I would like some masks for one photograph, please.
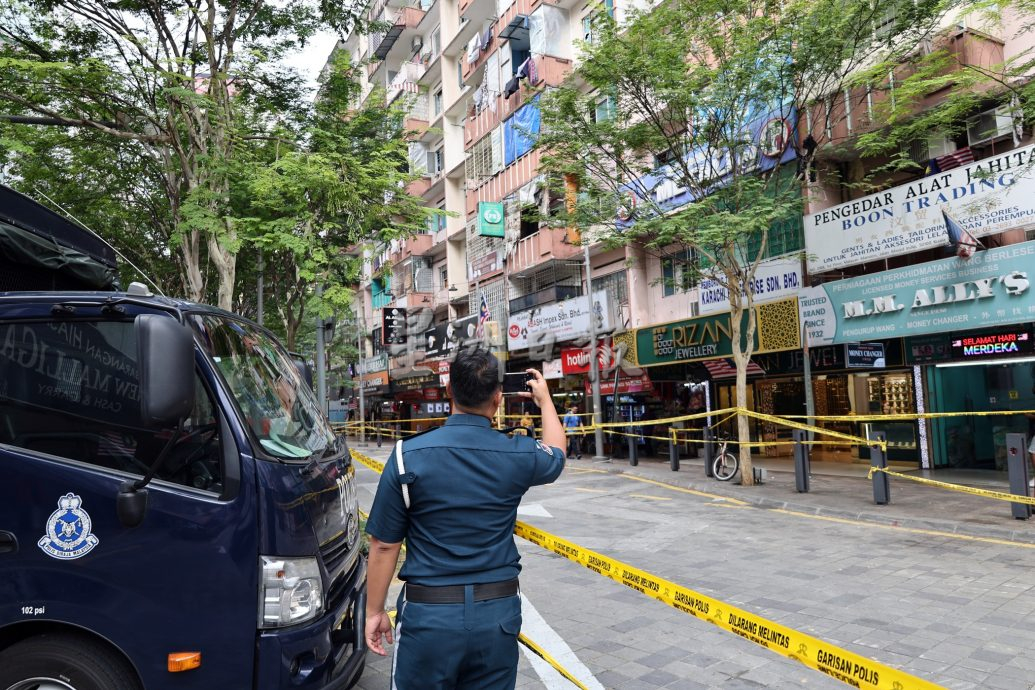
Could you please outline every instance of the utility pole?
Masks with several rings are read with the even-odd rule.
[[[601,427],[602,419],[602,411],[597,339],[592,284],[592,270],[589,243],[584,235],[582,241],[583,246],[586,277],[586,291],[589,310],[589,334],[591,345],[589,358],[593,406],[593,417],[595,444],[595,454],[593,459],[601,461],[607,459],[603,454],[603,431]],[[618,390],[616,385],[614,394],[616,403],[618,399]]]
[[[257,321],[260,326],[264,325],[264,264],[263,249],[259,247],[258,255],[257,304]]]
[[[316,365],[317,393],[318,400],[321,410],[327,415],[326,379],[325,352],[325,319],[318,313],[317,317],[316,340],[316,352],[315,361]],[[316,291],[318,300],[318,304],[322,303],[322,284],[317,284]]]
[[[365,414],[364,391],[364,381],[363,377],[364,373],[365,349],[363,340],[365,333],[365,319],[362,311],[360,308],[359,319],[359,327],[357,331],[358,371],[359,378],[358,389],[359,387],[358,398],[359,412],[358,417],[360,422],[359,433],[360,443],[365,445]]]

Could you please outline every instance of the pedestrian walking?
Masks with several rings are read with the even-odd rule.
[[[583,425],[581,419],[576,412],[576,406],[569,406],[568,411],[563,420],[564,428],[568,438],[567,453],[567,457],[575,457],[581,459],[582,455],[581,448],[580,427]]]
[[[534,436],[534,423],[531,414],[526,410],[525,410],[522,417],[519,419],[518,428],[515,433],[518,433],[526,435]]]
[[[462,350],[451,366],[449,387],[454,409],[445,425],[397,443],[384,468],[366,527],[370,540],[365,638],[370,651],[386,656],[384,642],[393,643],[393,632],[384,604],[404,539],[408,553],[398,577],[405,582],[397,604],[392,689],[397,690],[512,690],[516,683],[521,606],[518,590],[519,556],[513,535],[518,505],[529,487],[555,481],[564,467],[564,432],[542,373],[529,368],[531,391],[519,394],[534,401],[541,409],[543,442],[518,434],[510,436],[491,429],[491,422],[503,400],[499,361],[485,349]]]

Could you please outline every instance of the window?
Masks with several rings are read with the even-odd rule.
[[[443,148],[428,152],[427,169],[428,173],[434,176],[440,174],[444,169]]]
[[[597,101],[594,113],[594,122],[605,122],[613,120],[615,116],[615,100],[613,96],[609,95]]]
[[[693,268],[691,264],[692,255],[689,250],[667,257],[661,259],[663,297],[668,297],[691,290],[695,285]]]
[[[583,40],[588,43],[593,43],[595,39],[594,34],[594,25],[603,15],[600,9],[595,9],[582,19],[583,33]],[[602,10],[612,19],[614,18],[614,5],[613,0],[604,0]]]
[[[432,34],[430,42],[431,52],[431,60],[433,60],[441,53],[441,36],[440,29],[436,28]]]
[[[593,293],[603,290],[608,293],[612,304],[623,305],[628,304],[628,293],[627,288],[628,284],[627,275],[625,270],[620,270],[615,272],[593,279],[592,284],[592,289]]]
[[[448,281],[448,272],[446,266],[442,266],[440,269],[440,286],[444,288],[447,287]]]
[[[437,116],[437,115],[441,114],[443,107],[443,93],[441,88],[434,93],[433,98],[433,115]]]
[[[0,419],[0,442],[30,451],[52,455],[137,476],[146,474],[177,430],[146,425],[141,420],[136,336],[133,321],[62,321],[0,324]],[[154,476],[158,479],[222,494],[223,471],[217,408],[200,376],[190,371],[196,380],[194,409]]]

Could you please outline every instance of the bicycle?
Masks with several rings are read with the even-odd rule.
[[[719,435],[717,452],[712,461],[712,472],[714,477],[720,481],[729,481],[739,472],[739,458],[733,453],[728,450],[729,440],[728,434],[723,433]]]

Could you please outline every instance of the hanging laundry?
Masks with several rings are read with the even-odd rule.
[[[481,38],[480,48],[481,52],[487,50],[492,40],[493,36],[492,29],[491,25],[485,29]]]
[[[467,49],[467,62],[470,63],[477,61],[480,53],[480,44],[479,46],[480,36],[475,35],[468,44]]]
[[[526,73],[529,84],[534,85],[538,84],[540,80],[538,73],[537,61],[531,56],[526,62]]]
[[[504,97],[508,98],[514,94],[517,93],[520,87],[519,81],[519,77],[515,76],[509,80],[505,86],[503,93]]]

